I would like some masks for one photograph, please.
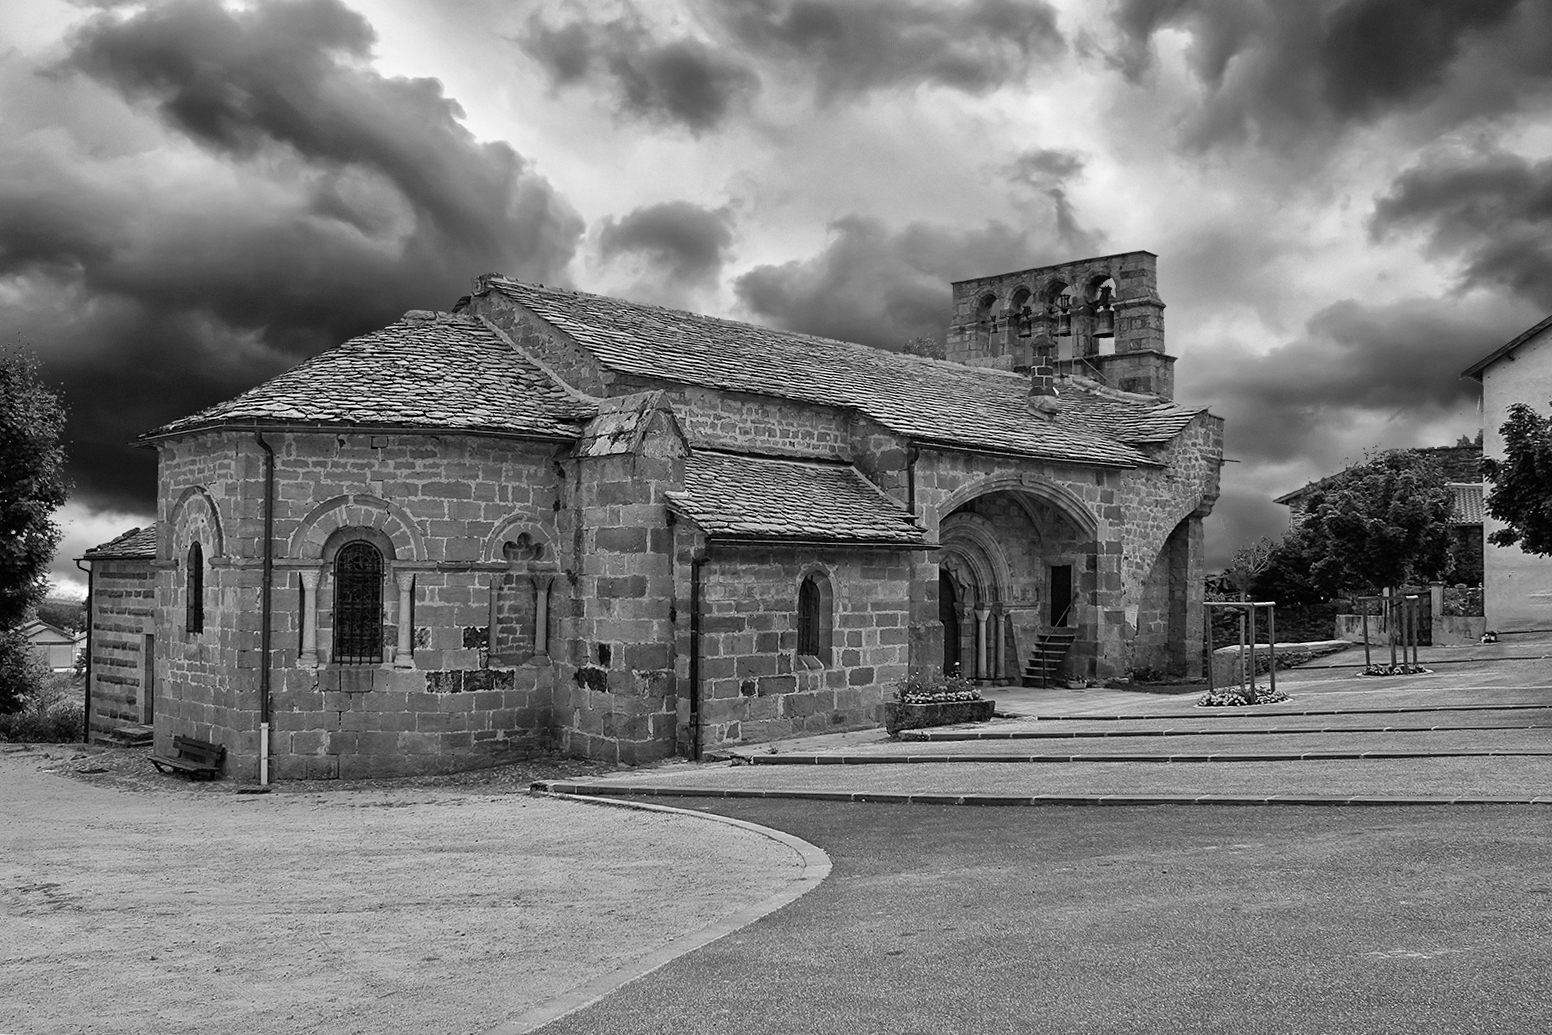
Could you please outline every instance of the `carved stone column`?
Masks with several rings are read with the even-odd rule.
[[[1005,664],[1005,629],[1007,612],[1000,606],[993,609],[991,624],[993,665],[991,674],[994,679],[1000,679],[1006,677]]]
[[[401,668],[413,668],[411,612],[414,577],[413,572],[400,572],[395,575],[399,592],[397,626],[397,643],[393,658],[393,666]]]
[[[309,668],[316,668],[319,661],[317,649],[318,603],[317,593],[321,579],[321,571],[305,569],[299,572],[303,593],[302,620],[302,649],[297,661],[298,667]]]
[[[991,612],[982,606],[975,609],[976,629],[976,678],[988,678],[988,620]]]

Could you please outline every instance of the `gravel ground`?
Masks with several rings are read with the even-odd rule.
[[[1058,763],[1054,764],[950,763],[911,765],[727,766],[666,768],[598,782],[656,786],[740,788],[799,791],[820,790],[1029,796],[1039,794],[1240,794],[1256,796],[1283,794],[1394,796],[1552,796],[1552,757],[1476,757],[1406,760],[1186,763]]]
[[[538,764],[452,778],[318,786],[285,785],[272,795],[234,794],[229,782],[198,785],[153,773],[140,751],[87,752],[71,746],[26,750],[7,745],[0,752],[6,822],[0,834],[0,1031],[22,1033],[478,1033],[768,896],[799,874],[793,850],[755,833],[689,818],[514,795],[537,775],[586,775],[569,764]]]

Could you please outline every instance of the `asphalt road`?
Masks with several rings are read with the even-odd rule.
[[[831,853],[832,877],[801,900],[540,1030],[546,1035],[577,1033],[841,1033],[845,1035],[1008,1032],[1461,1033],[1545,1031],[1552,1025],[1552,810],[1536,807],[1297,808],[1293,807],[986,808],[725,800],[695,806],[790,831]]]

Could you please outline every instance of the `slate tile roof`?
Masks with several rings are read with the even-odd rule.
[[[153,558],[157,555],[157,525],[154,523],[143,528],[134,528],[105,543],[91,548],[84,552],[82,559]]]
[[[144,434],[142,439],[163,437],[227,423],[312,423],[463,429],[576,437],[581,424],[597,407],[561,385],[479,320],[468,316],[413,310],[392,325],[343,343],[233,399]]]
[[[1050,459],[1129,467],[1153,462],[1133,445],[1167,441],[1202,411],[1167,403],[1110,397],[1077,386],[1063,388],[1063,410],[1052,423],[1036,418],[1028,404],[1028,380],[1024,375],[889,352],[870,347],[562,289],[549,289],[500,277],[488,277],[485,282],[594,352],[606,366],[621,372],[722,389],[776,396],[822,405],[855,408],[897,433],[920,439]]]
[[[914,524],[906,509],[867,481],[851,466],[757,457],[702,450],[690,453],[685,462],[685,490],[666,493],[673,507],[713,536],[911,544],[923,543],[923,530]]]

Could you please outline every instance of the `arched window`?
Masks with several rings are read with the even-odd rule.
[[[798,595],[798,654],[815,658],[825,663],[829,663],[832,637],[831,595],[828,581],[823,575],[816,573],[806,577],[800,585]]]
[[[186,632],[190,634],[199,634],[203,632],[204,618],[203,581],[203,557],[201,544],[197,542],[190,545],[186,561]]]
[[[355,540],[341,547],[334,559],[333,660],[335,664],[376,664],[383,660],[383,558],[379,550],[370,542]]]

